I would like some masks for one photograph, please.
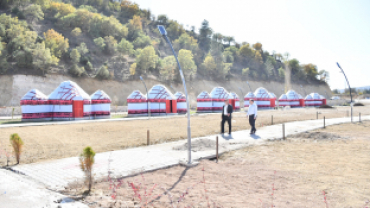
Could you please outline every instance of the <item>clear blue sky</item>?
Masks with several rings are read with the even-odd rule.
[[[246,0],[229,0],[225,1],[209,0],[188,0],[184,1],[170,0],[133,0],[143,8],[150,9],[154,15],[165,14],[170,18],[176,20],[187,28],[193,25],[198,29],[204,19],[208,20],[213,30],[227,36],[234,36],[237,42],[245,41],[249,43],[261,42],[264,49],[270,52],[274,50],[279,53],[290,52],[290,58],[296,58],[302,63],[312,63],[317,65],[319,70],[324,69],[330,72],[330,79],[329,83],[332,89],[346,87],[343,75],[339,73],[336,62],[340,64],[345,71],[352,87],[370,86],[370,0],[256,0],[252,1]]]

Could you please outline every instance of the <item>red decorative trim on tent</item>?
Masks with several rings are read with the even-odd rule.
[[[22,115],[22,119],[30,119],[45,118],[51,118],[51,115],[53,114],[49,113],[23,113]]]
[[[57,118],[73,118],[73,117],[72,113],[66,112],[61,113],[59,112],[55,112],[50,114],[52,114],[52,116],[50,117]]]
[[[142,110],[128,110],[128,114],[137,114],[148,113],[148,110],[146,109]]]
[[[299,101],[299,99],[291,99],[293,100],[287,99],[289,102],[295,101]]]
[[[127,99],[127,103],[143,103],[148,101],[145,99]]]
[[[110,111],[95,111],[91,112],[91,115],[110,115],[111,114]]]
[[[182,114],[182,112],[186,113],[187,111],[187,109],[177,109],[177,112],[181,112]]]
[[[72,105],[72,100],[49,100],[49,104],[54,105]]]
[[[224,99],[212,99],[212,101],[220,102],[224,102],[226,100]]]
[[[92,104],[91,103],[91,101],[89,100],[83,100],[83,104],[86,105]]]
[[[212,107],[212,110],[223,110],[223,107]]]
[[[149,102],[156,103],[165,103],[166,101],[166,99],[148,99]]]
[[[92,114],[89,112],[84,112],[83,115],[83,117],[88,117]]]
[[[186,102],[186,99],[178,99],[177,102]]]
[[[255,98],[255,101],[269,101],[272,99],[270,98]]]
[[[259,107],[272,107],[269,105],[256,105]]]
[[[150,109],[150,112],[153,113],[166,113],[166,109],[160,109],[158,110],[154,109]]]
[[[211,99],[197,99],[197,102],[211,102],[213,100]]]
[[[47,100],[21,100],[20,103],[20,105],[48,105],[49,103],[49,101]]]
[[[249,97],[251,98],[248,97],[243,99],[245,100],[243,101],[247,101],[251,99],[256,99],[253,97]]]
[[[197,111],[205,111],[212,110],[212,107],[197,107]]]
[[[284,99],[281,99],[277,101],[281,102],[288,102],[290,100]]]
[[[99,100],[91,100],[91,104],[98,104],[111,103],[111,100],[107,99],[101,99]]]

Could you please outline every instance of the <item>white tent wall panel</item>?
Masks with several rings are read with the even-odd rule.
[[[177,112],[180,113],[186,113],[187,111],[187,106],[186,102],[177,102]]]
[[[147,115],[148,111],[148,104],[147,102],[144,102],[140,103],[128,103],[128,114],[143,114]]]
[[[255,102],[259,109],[260,108],[267,108],[271,107],[271,103],[270,100],[259,100],[258,97],[255,101]]]
[[[166,115],[166,103],[164,102],[150,102],[150,110],[149,110],[151,115]]]
[[[212,112],[212,101],[207,101],[205,102],[201,101],[197,101],[197,112]]]

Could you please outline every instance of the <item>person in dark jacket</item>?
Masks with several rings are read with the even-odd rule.
[[[229,135],[231,135],[231,128],[232,128],[231,124],[231,120],[233,111],[233,107],[229,104],[229,100],[226,99],[222,110],[222,116],[221,129],[221,133],[224,134],[224,125],[227,120],[229,127]]]

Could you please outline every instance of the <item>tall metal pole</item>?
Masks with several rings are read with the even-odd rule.
[[[250,91],[251,93],[252,91],[248,81],[245,82],[248,84]]]
[[[142,77],[140,75],[140,78],[145,87],[147,94],[147,106],[148,114],[148,118],[149,120],[151,115],[150,108],[150,103],[148,98],[149,94],[148,96],[148,91],[145,83]]]
[[[337,61],[337,66],[339,67],[345,78],[349,88],[351,100],[351,105],[350,103],[351,107],[351,122],[353,122],[353,105],[352,101],[353,102],[352,98],[351,89],[349,82],[344,71],[341,67]]]
[[[167,38],[167,33],[163,25],[158,25],[158,28],[160,32],[166,40],[167,42],[170,46],[172,50],[174,56],[177,62],[179,68],[179,72],[183,83],[185,95],[186,95],[187,109],[187,116],[188,124],[187,128],[188,144],[188,164],[191,164],[191,135],[190,116],[190,106],[188,94],[187,90],[184,76],[179,62],[176,54],[168,37]]]

